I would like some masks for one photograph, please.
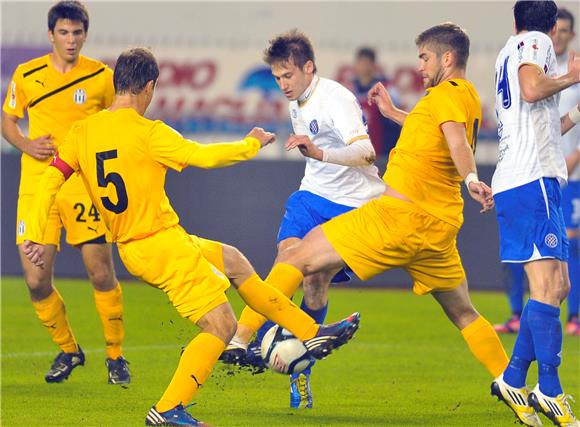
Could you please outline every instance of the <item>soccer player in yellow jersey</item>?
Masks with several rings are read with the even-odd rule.
[[[50,212],[47,227],[41,242],[46,244],[44,269],[38,269],[27,260],[22,251],[22,244],[27,237],[31,220],[31,204],[41,176],[73,123],[110,105],[114,95],[111,70],[104,63],[79,55],[86,39],[89,22],[88,12],[84,5],[76,1],[63,1],[53,5],[48,14],[48,36],[53,48],[51,53],[18,66],[9,85],[2,115],[2,136],[22,152],[21,175],[17,213],[17,241],[25,279],[37,315],[61,350],[45,377],[47,382],[63,382],[75,367],[84,364],[85,356],[77,342],[68,321],[63,300],[53,283],[53,269],[55,256],[59,246],[61,230],[65,226],[67,243],[80,249],[85,266],[93,286],[96,306],[104,328],[109,384],[129,383],[130,377],[127,362],[122,356],[122,345],[124,338],[122,292],[114,271],[111,246],[105,239],[106,229],[79,176],[72,177],[58,194],[56,202]],[[24,135],[17,124],[27,112],[29,121],[28,138]]]
[[[320,359],[350,339],[358,327],[360,316],[356,313],[336,324],[320,326],[280,292],[261,281],[246,258],[235,247],[189,235],[179,224],[179,218],[171,206],[164,190],[165,175],[168,168],[180,171],[187,166],[210,168],[226,166],[255,157],[260,148],[274,140],[274,135],[256,127],[242,141],[204,145],[186,139],[161,121],[147,120],[143,115],[151,101],[159,72],[156,61],[149,50],[138,48],[126,51],[119,57],[114,71],[115,99],[111,107],[73,125],[64,144],[43,176],[33,209],[35,221],[24,245],[27,257],[38,267],[44,264],[44,246],[31,242],[40,242],[46,225],[45,213],[50,209],[58,190],[75,171],[79,172],[94,203],[118,246],[122,260],[132,274],[165,292],[180,314],[197,324],[202,330],[184,350],[172,381],[160,400],[150,411],[146,419],[146,425],[199,425],[197,421],[184,408],[209,375],[219,356],[236,331],[236,319],[224,293],[230,281],[251,307],[290,331],[303,341],[312,357]]]
[[[384,86],[379,82],[369,91],[369,102],[376,104],[383,115],[403,125],[402,132],[396,146],[391,152],[387,170],[383,178],[388,187],[382,196],[354,210],[336,217],[312,230],[305,238],[280,255],[269,276],[268,283],[292,295],[305,275],[321,272],[336,272],[348,265],[363,281],[397,266],[404,268],[414,280],[413,290],[417,295],[432,294],[450,319],[461,332],[473,354],[495,378],[507,365],[508,359],[494,328],[474,309],[469,297],[466,277],[456,245],[456,238],[463,221],[463,203],[460,186],[463,179],[471,197],[482,205],[482,212],[492,209],[494,204],[490,188],[478,179],[473,153],[482,115],[479,97],[473,85],[464,77],[469,51],[469,38],[457,25],[447,23],[431,27],[415,39],[419,50],[419,69],[427,92],[410,113],[395,108]],[[238,323],[237,341],[246,342],[261,325],[262,319],[245,309]]]

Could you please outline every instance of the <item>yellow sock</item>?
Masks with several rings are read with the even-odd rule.
[[[32,303],[38,317],[49,332],[52,338],[53,342],[57,344],[63,352],[70,353],[78,351],[77,343],[69,324],[63,299],[55,287],[52,293],[46,298],[40,301],[33,301]]]
[[[474,355],[486,368],[494,378],[498,377],[507,367],[509,360],[497,334],[489,322],[484,317],[480,316],[474,321],[463,329],[461,332],[470,349]]]
[[[155,406],[158,412],[163,412],[172,409],[179,404],[187,405],[190,402],[197,391],[209,376],[221,353],[225,350],[226,344],[219,338],[211,334],[202,332],[191,341],[182,353],[177,369],[168,387],[159,401]]]
[[[288,330],[301,340],[309,339],[314,337],[318,331],[318,326],[315,321],[279,291],[261,280],[256,273],[249,278],[239,287],[238,291],[246,303],[251,307],[264,315],[264,316]]]
[[[277,289],[289,298],[292,297],[300,285],[304,278],[303,274],[292,265],[283,263],[277,263],[272,269],[265,281],[267,283],[271,286]],[[246,326],[255,332],[268,320],[263,316],[250,308],[247,305],[243,310],[238,323],[240,323]]]
[[[123,314],[122,291],[120,284],[118,282],[116,286],[113,290],[103,292],[95,290],[94,295],[97,311],[102,322],[106,345],[106,353],[108,358],[116,359],[122,355],[122,345],[124,338],[125,332],[123,320]]]

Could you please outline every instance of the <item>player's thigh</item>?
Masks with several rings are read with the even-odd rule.
[[[562,294],[564,293],[566,284],[564,277],[565,271],[563,262],[557,259],[539,259],[525,264],[524,267],[528,280],[530,291],[530,298],[541,302],[555,306],[559,306]]]
[[[112,245],[108,243],[103,243],[99,244],[93,243],[87,243],[79,246],[81,253],[89,278],[96,290],[103,292],[114,289],[116,285],[116,281],[112,253]]]
[[[178,225],[158,232],[147,238],[118,245],[120,255],[129,272],[147,283],[164,291],[180,314],[196,323],[205,314],[219,305],[228,301],[225,292],[229,286],[229,281],[221,272],[204,257],[198,239],[189,235]]]
[[[32,300],[35,301],[41,300],[49,296],[52,292],[52,282],[54,262],[56,255],[57,249],[56,245],[45,245],[43,259],[44,257],[44,267],[40,268],[31,263],[23,252],[22,245],[18,245],[18,250],[24,275],[25,281],[29,290]]]
[[[466,276],[457,247],[456,240],[459,229],[439,219],[429,215],[425,217],[415,228],[415,234],[422,242],[419,250],[405,267],[408,272],[414,280],[413,292],[420,296],[432,292],[449,292],[466,282]]]
[[[66,242],[71,245],[74,246],[89,242],[95,242],[106,243],[105,237],[108,232],[104,223],[98,211],[87,193],[70,194],[65,192],[61,193],[56,196],[55,203],[60,217],[66,231]]]
[[[20,195],[18,199],[17,208],[17,219],[16,242],[18,246],[27,240],[28,225],[37,219],[32,216],[35,195]],[[55,245],[58,251],[62,227],[62,223],[57,208],[54,204],[49,211],[48,217],[42,243],[49,245]]]

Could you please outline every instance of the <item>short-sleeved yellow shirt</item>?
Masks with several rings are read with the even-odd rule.
[[[432,215],[450,224],[459,228],[463,222],[463,203],[460,186],[462,180],[452,160],[447,142],[441,128],[442,123],[451,121],[465,124],[467,137],[474,150],[482,118],[480,98],[471,82],[463,79],[454,79],[445,81],[434,87],[430,88],[409,114],[405,120],[401,135],[396,146],[391,152],[387,169],[383,179],[391,187],[411,200],[417,205]]]
[[[3,107],[3,112],[22,118],[27,111],[29,122],[29,138],[33,139],[45,135],[51,135],[57,148],[61,145],[73,123],[110,106],[114,97],[113,76],[112,70],[101,62],[81,55],[77,64],[67,73],[60,73],[53,66],[48,54],[18,66],[8,87],[8,92]],[[35,193],[37,183],[51,160],[39,161],[23,153],[19,195]],[[81,186],[78,191],[85,191]]]

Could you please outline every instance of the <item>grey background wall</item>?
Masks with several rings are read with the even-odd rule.
[[[263,277],[268,272],[274,259],[276,235],[286,199],[298,186],[303,173],[304,163],[296,161],[262,161],[256,160],[228,168],[212,170],[186,169],[180,174],[170,171],[166,183],[167,193],[181,219],[181,223],[190,233],[231,244],[242,250]],[[498,262],[497,227],[494,214],[479,215],[478,204],[468,199],[465,208],[465,224],[459,236],[459,246],[471,288],[490,289],[498,288],[501,283],[501,268]],[[21,275],[21,269],[15,244],[16,205],[20,167],[20,156],[13,154],[3,154],[1,173],[1,203],[2,209],[1,242],[2,275]],[[57,260],[56,275],[63,277],[85,277],[85,273],[80,256],[76,250],[64,244]],[[396,270],[375,278],[368,283],[374,286],[410,286],[411,280],[405,272]],[[489,167],[480,167],[480,176],[488,182],[494,169]],[[117,257],[116,265],[121,277],[130,277]],[[377,164],[384,165],[383,159]]]

